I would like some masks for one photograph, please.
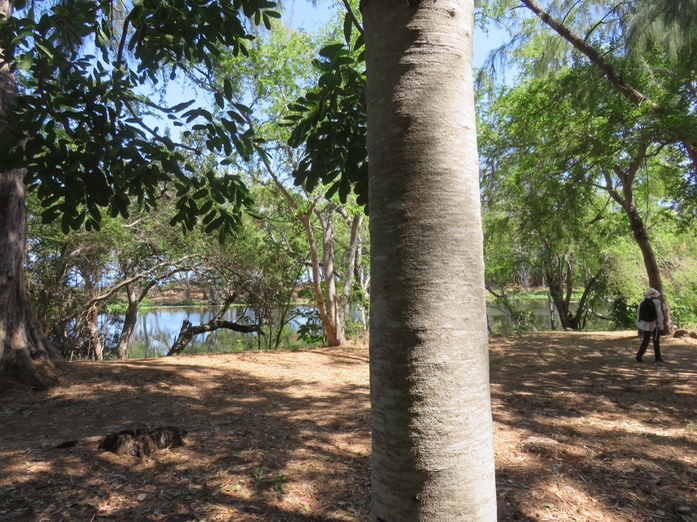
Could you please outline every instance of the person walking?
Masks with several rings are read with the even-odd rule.
[[[661,302],[658,298],[661,293],[653,288],[648,288],[644,293],[645,298],[641,301],[637,310],[637,316],[636,325],[643,333],[643,338],[638,352],[635,358],[637,362],[642,362],[642,358],[648,347],[649,342],[653,337],[653,344],[656,362],[663,362],[660,351],[660,332],[664,326],[664,319]]]

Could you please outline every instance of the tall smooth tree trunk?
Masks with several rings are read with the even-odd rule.
[[[340,343],[336,335],[335,327],[335,323],[332,322],[323,297],[321,287],[321,278],[319,266],[319,259],[317,249],[317,245],[310,218],[312,212],[304,213],[299,211],[298,215],[302,222],[307,234],[311,258],[311,273],[313,288],[318,309],[327,337],[327,344],[330,346],[338,346]]]
[[[334,335],[334,344],[338,345],[345,344],[345,323],[339,320],[338,297],[336,285],[336,281],[334,243],[335,238],[333,217],[337,208],[336,204],[330,202],[323,211],[314,210],[319,219],[322,229],[322,267],[324,275],[326,302],[326,310]],[[328,344],[332,345],[332,341]]]
[[[57,374],[52,360],[63,358],[45,336],[33,313],[25,285],[24,267],[27,233],[26,194],[23,178],[25,172],[21,170],[0,171],[0,389],[8,385],[10,380],[22,382],[37,388],[44,388],[57,382]],[[0,114],[4,114],[17,98],[17,87],[9,65],[3,60],[4,52],[0,47]],[[0,0],[0,19],[7,19],[12,11],[12,3],[8,0]],[[4,130],[0,125],[0,133]]]
[[[360,213],[356,213],[351,220],[351,231],[348,255],[348,260],[343,282],[342,290],[338,297],[337,316],[337,324],[341,325],[341,342],[343,345],[346,341],[346,315],[350,300],[351,293],[356,276],[355,271],[358,263],[358,259],[361,255],[361,247],[360,230],[363,220],[363,215]]]
[[[490,402],[484,271],[472,71],[473,0],[363,0],[367,69],[368,144],[370,163],[371,300],[370,370],[373,443],[372,522],[492,522],[496,520],[493,432]]]

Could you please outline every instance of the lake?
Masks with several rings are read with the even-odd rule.
[[[195,326],[211,320],[219,310],[211,305],[201,307],[173,307],[151,308],[138,313],[137,325],[131,338],[131,356],[135,358],[164,356],[175,341],[185,318]],[[244,334],[227,330],[219,330],[214,332],[199,335],[195,337],[186,349],[185,353],[200,352],[235,351],[256,346],[256,334]],[[534,324],[538,331],[550,331],[550,313],[547,300],[519,300],[514,303],[524,311],[533,310],[535,318]],[[493,304],[488,303],[487,309],[494,334],[503,334],[512,333],[513,329],[510,319]],[[595,317],[585,329],[600,331],[614,329],[612,323]],[[231,307],[225,314],[224,319],[230,321],[238,321],[239,308]],[[295,329],[306,321],[303,317],[299,317],[291,322],[291,328]],[[604,309],[599,312],[605,314],[608,312]]]

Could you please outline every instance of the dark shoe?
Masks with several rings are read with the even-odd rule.
[[[655,362],[665,362],[665,359],[661,358],[657,359],[656,358]]]
[[[635,358],[638,363],[639,363],[643,362],[641,358],[637,356]]]

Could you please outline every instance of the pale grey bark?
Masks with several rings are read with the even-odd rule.
[[[338,306],[339,306],[336,285],[336,275],[334,263],[335,259],[334,248],[334,238],[335,240],[333,216],[337,206],[334,202],[329,202],[325,208],[321,211],[315,208],[315,213],[319,219],[322,230],[322,268],[324,275],[326,302],[326,311],[334,334],[335,344],[340,345],[345,343],[345,329],[344,324],[338,320],[339,313]]]
[[[366,0],[363,4],[367,66],[368,143],[370,162],[370,222],[372,262],[370,361],[373,441],[372,522],[492,522],[496,520],[493,435],[488,378],[488,348],[472,69],[473,0],[423,0],[419,3],[396,0]]]
[[[343,278],[343,284],[341,292],[338,296],[337,317],[337,324],[341,325],[341,344],[344,344],[346,340],[345,330],[347,309],[350,301],[350,297],[356,275],[356,266],[358,265],[361,254],[361,239],[360,234],[363,217],[362,213],[357,212],[350,221],[351,227],[351,231],[348,255],[348,260],[345,274]]]

